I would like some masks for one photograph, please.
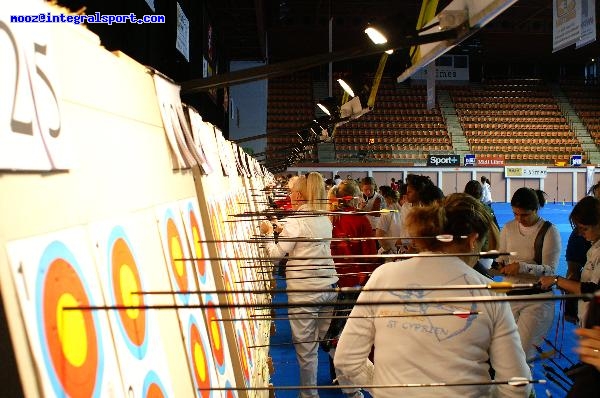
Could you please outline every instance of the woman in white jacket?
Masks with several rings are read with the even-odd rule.
[[[508,397],[527,397],[531,386],[483,385],[490,380],[488,360],[494,369],[496,380],[508,380],[514,377],[531,377],[520,342],[514,318],[507,302],[416,304],[379,304],[383,301],[399,301],[409,299],[426,299],[462,296],[485,297],[502,296],[484,289],[453,291],[420,289],[420,286],[439,285],[488,284],[489,280],[473,269],[477,256],[417,257],[404,261],[383,264],[374,272],[357,301],[340,339],[335,359],[335,365],[340,385],[383,385],[419,383],[474,383],[466,386],[450,386],[374,388],[370,391],[375,398],[418,397],[488,397],[498,395]],[[458,193],[449,196],[440,204],[414,208],[408,215],[407,231],[410,236],[435,237],[441,234],[453,235],[452,241],[433,239],[415,239],[415,247],[426,252],[457,253],[479,252],[486,236],[493,248],[499,233],[481,202],[466,194]],[[375,349],[373,363],[368,357],[373,345]],[[454,311],[471,312],[471,315],[455,315]],[[392,290],[409,286],[411,290]],[[385,291],[366,291],[369,289],[385,289]]]
[[[306,217],[291,217],[281,220],[282,229],[280,230],[278,243],[271,242],[266,245],[266,253],[276,262],[288,254],[290,258],[286,265],[286,282],[288,290],[305,289],[323,289],[323,292],[313,293],[288,293],[288,303],[292,305],[288,310],[293,341],[300,370],[300,385],[305,386],[317,386],[318,344],[315,340],[323,339],[329,327],[333,310],[332,303],[337,299],[337,293],[326,291],[336,286],[338,279],[332,258],[321,258],[331,256],[330,241],[332,234],[332,225],[328,215],[318,216],[311,214]],[[327,205],[324,181],[320,173],[311,173],[307,176],[301,176],[293,180],[290,186],[290,195],[292,207],[295,211],[312,213],[327,210]],[[266,235],[274,233],[270,222],[265,221],[260,225],[261,233]],[[318,397],[317,389],[305,389],[300,391],[300,397]],[[284,238],[324,238],[324,240],[309,242],[294,242]],[[294,307],[293,303],[323,303],[323,306]],[[294,259],[294,257],[308,257],[308,259]]]

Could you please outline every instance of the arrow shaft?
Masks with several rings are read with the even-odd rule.
[[[375,292],[409,291],[422,290],[474,290],[481,289],[494,290],[517,289],[529,289],[537,286],[534,283],[510,284],[492,282],[487,284],[461,285],[426,285],[406,287],[408,286],[402,286],[391,288],[376,288],[354,287],[342,287],[319,289],[263,289],[245,290],[241,289],[231,290],[198,290],[176,291],[135,291],[130,294],[143,295],[161,295],[184,294],[242,294],[246,293],[257,294],[298,293],[323,293],[327,292],[346,293]]]
[[[175,304],[159,305],[131,305],[133,306],[119,305],[81,306],[67,306],[63,307],[63,311],[82,310],[131,310],[135,309],[144,310],[154,309],[159,310],[168,310],[186,308],[255,308],[266,309],[271,308],[276,309],[280,308],[313,307],[368,305],[373,306],[435,304],[487,303],[492,302],[507,302],[518,301],[522,302],[531,301],[550,301],[570,299],[585,299],[589,300],[594,299],[595,295],[589,294],[572,295],[567,295],[544,296],[536,295],[491,296],[463,297],[433,298],[425,299],[407,299],[403,300],[371,302],[363,301],[358,302],[346,300],[318,303],[311,302],[287,303],[255,304],[242,303],[236,304],[201,304],[179,305]]]
[[[494,380],[479,382],[464,382],[452,383],[447,382],[425,383],[400,383],[381,385],[331,385],[309,386],[286,386],[244,387],[211,387],[201,388],[198,390],[213,390],[217,391],[238,390],[251,391],[274,390],[297,390],[312,389],[331,390],[344,388],[345,389],[365,389],[370,390],[377,389],[400,388],[444,387],[474,386],[495,385],[514,385],[543,384],[547,381],[543,379],[523,379],[519,378],[518,382],[511,380]]]
[[[406,259],[416,257],[453,257],[476,256],[482,258],[495,258],[504,255],[512,255],[515,253],[509,252],[489,251],[485,252],[445,253],[435,253],[431,252],[423,253],[401,254],[381,254],[353,255],[309,256],[293,256],[272,258],[268,257],[210,257],[198,258],[192,257],[188,258],[186,257],[174,259],[174,261],[216,261],[239,260],[270,261],[279,261],[283,259],[292,260],[318,260],[341,259],[361,259],[372,258],[395,259]]]

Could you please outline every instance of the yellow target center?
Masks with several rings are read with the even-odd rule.
[[[215,350],[220,350],[221,348],[221,344],[219,330],[217,321],[213,318],[212,318],[210,324],[211,322],[211,333],[213,337],[213,341],[215,345]]]
[[[58,300],[56,311],[56,316],[58,335],[61,345],[63,354],[70,364],[76,367],[83,365],[87,357],[87,347],[88,347],[85,321],[82,310],[74,310],[64,311],[63,307],[72,307],[80,305],[73,295],[68,293],[63,293]]]
[[[137,292],[139,289],[134,273],[128,264],[122,264],[119,269],[119,282],[121,286],[122,297],[121,298],[124,306],[139,306],[140,300],[140,296],[137,294],[132,294],[132,292]],[[127,309],[126,312],[127,316],[131,319],[136,319],[139,317],[140,313],[139,309]]]
[[[198,257],[202,257],[202,253],[203,253],[202,247],[200,243],[200,237],[198,231],[198,229],[194,227],[193,230],[194,247],[196,252],[196,256]]]
[[[194,345],[194,361],[196,368],[198,374],[201,381],[205,383],[207,375],[206,372],[206,361],[204,355],[203,350],[200,344],[196,343]]]
[[[185,265],[184,261],[180,260],[184,257],[180,243],[178,237],[171,237],[171,256],[175,264],[175,271],[179,277],[183,276],[185,271]]]

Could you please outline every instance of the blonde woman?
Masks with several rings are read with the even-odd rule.
[[[291,306],[288,311],[293,341],[300,370],[300,385],[305,386],[317,386],[318,344],[315,340],[319,340],[324,337],[329,327],[333,308],[330,304],[335,301],[337,294],[326,290],[337,286],[338,279],[334,265],[333,259],[324,257],[331,257],[330,240],[332,236],[332,225],[330,219],[325,214],[321,216],[313,214],[327,210],[327,204],[324,181],[320,173],[311,173],[306,176],[301,176],[293,180],[290,186],[290,197],[292,209],[299,212],[309,212],[306,217],[289,217],[281,221],[280,238],[323,238],[323,241],[299,242],[281,239],[278,243],[268,242],[265,249],[269,257],[276,262],[288,254],[290,258],[286,266],[286,282],[288,290],[303,289],[323,289],[323,292],[313,293],[288,293],[288,304],[301,303],[322,303],[322,306],[300,307]],[[260,226],[261,234],[268,235],[273,233],[272,224],[268,221],[263,221]],[[300,397],[307,398],[319,397],[316,389],[305,389],[300,391]],[[294,257],[315,257],[315,259],[294,259]]]

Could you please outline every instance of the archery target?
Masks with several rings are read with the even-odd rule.
[[[64,310],[63,307],[89,306],[91,303],[89,290],[81,276],[81,269],[75,257],[63,243],[56,241],[50,244],[43,254],[39,265],[36,286],[37,307],[41,309],[38,313],[38,331],[42,347],[46,346],[48,351],[43,351],[46,368],[53,370],[51,381],[57,395],[66,394],[72,397],[81,397],[98,396],[97,383],[102,383],[102,357],[98,354],[103,351],[97,328],[98,322],[96,312],[80,310]]]
[[[226,366],[224,347],[225,341],[225,335],[222,326],[222,322],[218,321],[219,317],[215,307],[207,307],[206,313],[208,325],[208,329],[212,348],[213,356],[215,360],[217,369],[221,375],[225,374],[225,364]],[[213,305],[215,304],[210,297],[205,305]]]
[[[164,398],[168,397],[168,396],[162,383],[156,372],[150,371],[145,378],[143,383],[142,392],[142,397],[147,398]]]
[[[78,228],[7,243],[7,248],[31,352],[38,365],[42,395],[48,397],[100,397],[109,394],[123,395],[123,389],[105,312],[86,309],[79,309],[75,307],[103,306],[104,303],[86,238],[85,230]]]
[[[205,257],[205,251],[201,242],[200,241],[204,239],[204,234],[199,225],[194,209],[190,203],[187,209],[187,214],[190,226],[192,243],[190,242],[193,249],[194,257],[198,259]],[[200,260],[195,261],[197,272],[198,270],[198,276],[201,284],[205,283],[207,275],[206,274],[206,261]]]
[[[190,257],[188,243],[185,237],[183,222],[179,209],[168,205],[156,209],[156,214],[163,251],[167,265],[167,270],[171,278],[172,284],[172,291],[177,292],[185,292],[197,290],[194,274],[191,269],[192,262],[188,258]],[[193,300],[194,294],[176,294],[176,299],[184,305],[191,304],[196,304],[198,300]]]
[[[169,277],[161,248],[161,241],[156,228],[156,218],[152,212],[144,211],[123,219],[95,223],[90,226],[90,234],[95,242],[97,261],[102,279],[106,301],[110,305],[132,307],[109,312],[109,318],[119,362],[123,370],[123,383],[129,389],[131,398],[151,396],[174,397],[173,386],[170,369],[178,369],[181,363],[186,361],[185,348],[180,329],[177,326],[177,317],[171,312],[160,311],[153,308],[154,305],[173,305],[172,295],[159,296],[143,294],[150,291],[170,291]],[[146,383],[146,378],[153,374],[157,377],[154,383]],[[191,376],[187,388],[192,389]],[[178,375],[181,379],[186,375]],[[180,382],[179,388],[185,384]]]
[[[210,389],[211,387],[218,386],[218,382],[216,372],[214,366],[211,350],[203,320],[198,320],[195,316],[190,316],[188,328],[189,341],[187,349],[192,369],[192,373],[195,386],[198,392],[198,396],[204,398],[212,398],[218,394]]]
[[[138,265],[132,253],[128,239],[122,227],[115,227],[108,240],[108,253],[110,276],[111,300],[116,306],[141,306],[145,304],[144,296],[133,293],[143,291]],[[117,310],[118,316],[118,326],[123,339],[131,353],[139,359],[145,358],[148,347],[147,331],[148,327],[146,311],[138,309]]]
[[[249,365],[250,357],[250,353],[248,347],[247,339],[243,332],[240,330],[239,325],[236,329],[236,336],[238,348],[239,349],[242,368],[242,372],[246,386],[250,386],[250,363]]]

